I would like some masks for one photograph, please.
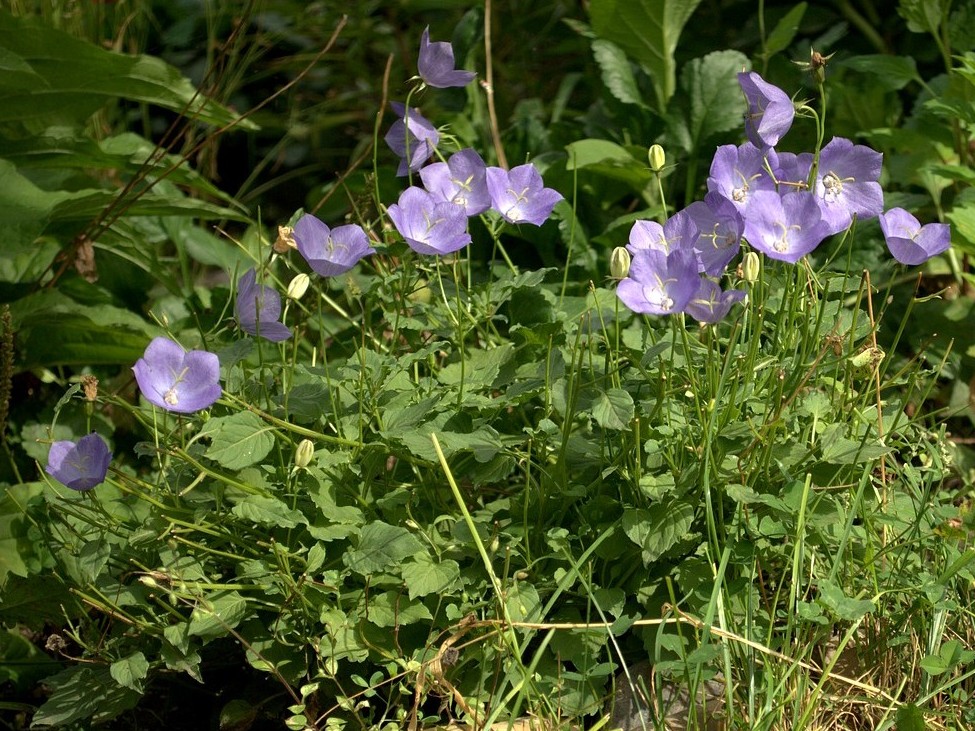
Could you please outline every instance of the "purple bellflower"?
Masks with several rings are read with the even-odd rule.
[[[420,169],[420,176],[426,189],[438,199],[460,205],[469,217],[482,213],[491,207],[491,197],[487,187],[486,164],[475,150],[468,148],[454,153],[446,163],[433,163]]]
[[[105,479],[112,456],[108,446],[102,437],[94,431],[76,441],[56,441],[51,446],[45,471],[67,487],[77,491],[87,491],[102,483]]]
[[[414,108],[408,110],[404,104],[397,102],[391,102],[391,106],[398,118],[391,126],[384,139],[389,147],[401,158],[397,172],[397,176],[407,175],[409,171],[417,171],[430,158],[439,142],[439,134],[435,127]]]
[[[777,166],[777,154],[773,149],[763,150],[748,142],[740,146],[726,145],[718,147],[712,159],[707,185],[709,191],[716,192],[730,200],[744,216],[752,194],[758,190],[776,191],[775,182],[769,171]]]
[[[855,145],[848,139],[834,137],[821,151],[814,191],[830,234],[835,234],[849,227],[855,214],[860,219],[874,218],[883,211],[883,195],[879,180],[882,163],[882,154],[864,145]],[[808,157],[811,165],[811,156],[806,155],[799,158]]]
[[[655,249],[638,250],[633,256],[628,277],[621,280],[617,288],[618,298],[632,311],[644,314],[666,315],[683,311],[699,289],[700,283],[696,257],[691,249],[679,249],[667,254]]]
[[[133,369],[140,391],[149,402],[161,408],[178,413],[192,413],[209,407],[221,396],[221,388],[219,382],[219,360],[215,354],[197,350],[186,351],[178,344],[164,337],[157,337],[147,347],[143,357],[137,361]]]
[[[897,261],[908,266],[915,266],[923,263],[930,258],[944,252],[951,246],[949,224],[932,223],[922,226],[914,216],[902,208],[894,208],[879,215],[879,222],[889,250]]]
[[[492,202],[492,206],[509,224],[528,223],[539,226],[548,219],[556,203],[564,199],[556,190],[545,187],[541,176],[533,164],[529,163],[512,168],[510,172],[498,167],[488,167],[486,171],[488,188]]]
[[[331,229],[318,218],[310,214],[305,214],[296,223],[293,230],[293,235],[299,252],[313,271],[324,277],[334,277],[349,271],[363,257],[375,253],[364,230],[356,224],[340,226]]]
[[[429,26],[422,33],[417,66],[420,77],[427,86],[440,88],[455,87],[463,87],[472,81],[477,75],[473,72],[455,69],[454,53],[450,42],[429,42]]]
[[[709,192],[702,201],[696,201],[684,209],[687,216],[693,221],[700,233],[693,246],[698,258],[700,270],[711,276],[720,276],[740,249],[740,242],[744,227],[744,220],[735,205],[728,199],[716,192]]]
[[[394,225],[412,249],[422,254],[433,255],[441,255],[454,252],[470,244],[471,237],[467,230],[467,217],[463,208],[456,204],[440,200],[424,189],[412,185],[401,194],[397,203],[388,207],[388,214]]]
[[[281,298],[279,293],[271,287],[258,284],[256,280],[256,271],[252,268],[239,278],[235,308],[235,315],[241,329],[251,335],[259,336],[273,342],[279,342],[291,338],[291,330],[278,320],[281,315]]]
[[[783,195],[770,191],[759,191],[754,193],[745,221],[745,237],[754,248],[773,259],[794,263],[815,249],[829,233],[823,222],[816,199],[811,192],[789,192]]]
[[[674,214],[662,225],[654,221],[644,220],[635,221],[630,231],[627,248],[632,254],[640,250],[656,250],[666,254],[679,249],[690,249],[694,244],[700,233],[694,221],[685,209]]]
[[[748,107],[745,118],[745,129],[747,138],[756,146],[762,148],[774,147],[791,127],[795,113],[795,107],[790,97],[784,91],[765,81],[756,72],[743,72],[738,74],[739,83],[745,96]]]
[[[717,283],[709,279],[703,278],[697,292],[687,305],[685,311],[700,323],[713,324],[725,318],[733,305],[743,300],[746,293],[740,290],[734,290],[722,291]]]

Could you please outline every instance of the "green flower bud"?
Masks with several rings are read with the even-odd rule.
[[[295,466],[298,468],[306,468],[311,462],[313,458],[315,449],[311,440],[307,439],[303,439],[297,446],[294,459]]]
[[[612,277],[616,279],[621,279],[627,277],[631,262],[631,256],[628,250],[623,247],[616,247],[611,254],[610,263],[610,272]]]
[[[650,169],[655,173],[660,173],[666,165],[666,157],[665,152],[662,146],[658,144],[654,144],[649,148],[648,155]]]
[[[749,251],[744,255],[741,267],[741,278],[749,283],[753,283],[757,281],[760,273],[760,268],[761,262],[758,254],[753,251]]]
[[[293,300],[298,300],[304,295],[308,288],[310,283],[310,277],[305,273],[299,273],[290,282],[287,289],[287,296]]]

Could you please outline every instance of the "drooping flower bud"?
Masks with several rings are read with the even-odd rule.
[[[296,248],[296,244],[293,235],[293,229],[289,226],[279,226],[277,239],[272,246],[275,253],[282,254],[286,253],[291,249]]]
[[[757,281],[760,273],[760,259],[758,254],[753,251],[749,251],[744,255],[741,267],[741,278],[745,281],[752,284]]]
[[[624,279],[628,274],[631,262],[631,256],[628,250],[624,247],[616,247],[611,254],[610,263],[610,272],[612,277],[616,279]]]
[[[294,461],[296,468],[306,468],[311,462],[314,455],[314,445],[312,441],[308,439],[303,439],[296,448]]]
[[[650,146],[648,153],[648,157],[651,171],[655,173],[660,173],[666,165],[666,157],[665,152],[662,146],[658,144],[654,144]]]
[[[308,288],[310,283],[310,277],[305,273],[299,273],[290,282],[287,289],[287,298],[298,301],[304,295]]]

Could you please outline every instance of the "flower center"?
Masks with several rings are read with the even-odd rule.
[[[177,406],[179,402],[178,394],[175,386],[166,391],[163,397],[164,401],[171,406]]]
[[[844,182],[853,182],[855,178],[840,178],[835,172],[829,171],[822,178],[822,183],[824,190],[824,199],[828,202],[835,201],[841,196]]]
[[[777,238],[772,241],[771,246],[777,253],[787,253],[790,248],[789,235],[792,230],[801,230],[801,226],[797,225],[787,226],[781,223],[776,223],[776,229],[781,230]]]

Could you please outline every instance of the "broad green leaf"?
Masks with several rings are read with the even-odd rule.
[[[149,664],[142,652],[136,652],[111,664],[110,669],[111,676],[120,686],[141,692],[143,687],[142,681],[148,676]]]
[[[15,693],[27,693],[37,682],[61,669],[61,665],[38,648],[18,629],[0,629],[0,685],[8,685],[14,689]]]
[[[800,2],[781,18],[767,38],[764,51],[768,58],[788,48],[796,34],[807,6],[807,2]]]
[[[826,580],[821,580],[819,587],[819,601],[837,617],[842,620],[855,621],[876,609],[874,601],[854,599],[847,596],[840,587]]]
[[[275,497],[254,495],[249,495],[235,505],[231,512],[238,517],[255,523],[274,527],[291,528],[308,523],[307,519],[300,511],[289,508],[287,504]]]
[[[129,56],[109,51],[50,27],[41,17],[16,17],[5,11],[0,11],[0,64],[15,73],[0,73],[0,122],[14,121],[45,126],[54,123],[82,123],[110,99],[127,99],[156,105],[209,124],[226,125],[236,121],[244,129],[257,129],[255,125],[199,93],[179,71],[157,58],[146,56]]]
[[[381,521],[375,521],[366,525],[361,531],[357,547],[345,554],[344,561],[351,570],[366,575],[388,570],[399,565],[407,558],[421,551],[424,545],[405,528],[388,524]]]
[[[671,130],[687,152],[698,150],[709,137],[740,127],[746,107],[737,78],[739,72],[751,68],[747,57],[739,52],[729,50],[715,52],[687,63],[681,73],[681,94],[674,98],[682,113],[674,112],[669,117]]]
[[[652,180],[652,175],[646,162],[638,159],[625,148],[608,140],[596,139],[584,139],[572,143],[566,146],[568,157],[566,164],[566,170],[586,170],[627,183],[636,191],[642,190]]]
[[[948,665],[940,655],[927,655],[919,661],[920,667],[929,675],[937,675],[945,673],[949,669]]]
[[[231,416],[213,418],[206,422],[201,430],[201,434],[209,436],[212,442],[206,453],[207,457],[214,460],[227,469],[236,470],[258,463],[268,455],[274,445],[273,428],[250,411],[242,411]]]
[[[924,32],[937,35],[943,18],[943,9],[947,0],[900,0],[897,11],[907,22],[908,29],[913,32]]]
[[[416,555],[413,561],[402,564],[402,576],[405,583],[408,588],[410,599],[437,593],[444,593],[453,588],[460,575],[460,568],[458,563],[451,559],[436,561],[428,556],[424,551]]]
[[[210,639],[226,635],[243,620],[247,612],[246,601],[243,596],[234,591],[219,591],[201,599],[191,613],[188,630],[188,634]]]
[[[590,7],[592,27],[597,36],[614,43],[648,70],[654,85],[657,98],[656,109],[662,114],[676,89],[676,64],[674,54],[682,30],[701,0],[592,0]]]
[[[952,233],[953,243],[960,246],[969,253],[975,253],[975,206],[965,206],[955,208],[945,215],[952,227]]]
[[[600,68],[603,83],[613,96],[623,103],[646,107],[641,94],[629,59],[620,47],[607,40],[598,39],[592,42],[593,54],[597,64]]]
[[[415,602],[399,593],[394,591],[389,591],[384,593],[370,596],[367,608],[367,616],[368,620],[379,627],[386,628],[433,619],[429,609],[420,602]]]
[[[634,403],[629,393],[624,390],[615,388],[599,393],[593,403],[592,408],[593,417],[600,426],[605,429],[622,430],[628,427],[634,416]]]
[[[899,90],[912,81],[921,81],[915,61],[912,57],[875,54],[857,56],[844,60],[843,65],[860,72],[870,74],[879,85],[888,90],[893,91]]]
[[[897,731],[928,731],[929,728],[925,720],[924,712],[913,703],[909,703],[898,708],[896,715],[896,727]]]
[[[694,505],[678,500],[667,500],[653,505],[647,509],[628,509],[623,513],[622,524],[625,535],[642,548],[642,559],[645,565],[649,565],[687,535],[693,523],[694,515]]]
[[[54,689],[47,700],[34,714],[30,728],[58,727],[89,718],[96,722],[104,722],[135,706],[141,697],[140,693],[121,686],[112,678],[108,667],[94,667],[87,665],[75,665],[54,676],[45,679],[45,684]]]

